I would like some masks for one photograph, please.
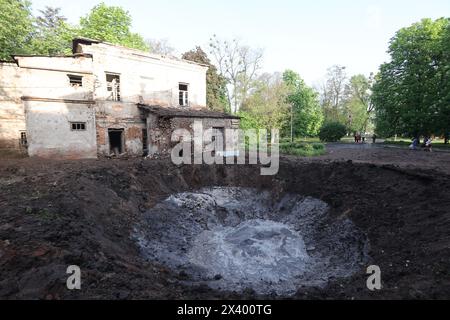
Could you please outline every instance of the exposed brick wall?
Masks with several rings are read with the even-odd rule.
[[[177,129],[187,129],[193,136],[193,129],[194,121],[201,121],[204,130],[214,127],[221,127],[225,129],[233,127],[231,119],[195,118],[186,118],[180,117],[169,119],[162,118],[151,114],[150,113],[147,121],[149,136],[149,154],[160,154],[167,155],[178,142],[171,142],[172,133]]]

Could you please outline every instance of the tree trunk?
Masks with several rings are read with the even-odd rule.
[[[291,143],[293,143],[293,107],[291,103],[291,122],[290,120],[291,124],[290,137]]]

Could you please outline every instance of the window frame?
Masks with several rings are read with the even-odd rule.
[[[23,147],[27,147],[28,145],[28,141],[27,132],[25,130],[21,130],[20,132],[19,130],[20,136],[20,145]]]
[[[178,103],[180,107],[188,107],[190,106],[189,95],[189,87],[190,87],[188,83],[180,82],[178,84],[178,93],[179,91],[178,98]],[[181,87],[182,86],[186,86],[186,90],[182,90]]]
[[[87,123],[85,122],[81,122],[77,121],[79,122],[70,122],[70,127],[71,131],[79,132],[82,131],[87,131]],[[80,127],[81,128],[77,128],[78,124]],[[75,124],[75,129],[74,127]]]
[[[69,80],[69,85],[72,87],[78,88],[79,87],[83,87],[83,76],[74,74],[67,74],[67,76]],[[79,81],[73,82],[73,78],[77,78],[77,81],[79,78]]]
[[[115,101],[120,102],[121,100],[121,74],[119,73],[109,72],[105,71],[105,75],[106,87],[107,92],[112,94],[111,95],[112,101]],[[117,79],[118,79],[117,84],[116,96],[115,94],[114,96],[114,91],[111,85],[112,81],[110,83],[108,80],[108,76],[112,76]]]

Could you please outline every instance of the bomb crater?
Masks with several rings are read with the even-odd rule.
[[[184,281],[186,285],[205,284],[215,289],[240,292],[249,288],[260,294],[292,295],[301,287],[315,286],[324,287],[331,280],[348,277],[361,270],[363,265],[367,262],[368,243],[365,235],[346,218],[335,218],[328,214],[329,206],[321,200],[296,194],[286,194],[279,198],[275,198],[268,192],[250,188],[228,187],[209,187],[193,192],[185,192],[172,195],[149,210],[135,227],[133,236],[140,248],[142,254],[147,260],[160,263],[187,276]]]

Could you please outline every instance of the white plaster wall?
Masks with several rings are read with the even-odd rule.
[[[41,69],[48,70],[48,69],[65,71],[85,73],[92,73],[92,60],[90,57],[78,56],[74,57],[70,56],[52,57],[40,56],[14,56],[21,68],[26,68]]]
[[[93,69],[96,77],[95,90],[95,100],[102,100],[111,99],[106,87],[106,72],[116,73],[120,74],[121,90],[121,100],[127,102],[157,104],[174,107],[178,106],[178,86],[180,82],[189,84],[189,99],[192,106],[197,107],[206,107],[206,77],[207,67],[182,61],[168,59],[135,50],[112,46],[105,44],[93,44],[91,45],[81,45],[82,51],[93,55],[94,62]]]
[[[22,91],[20,79],[20,70],[15,63],[0,63],[0,147],[19,148],[20,132],[26,129],[25,121],[25,117],[23,105],[21,99]]]
[[[94,78],[92,74],[92,59],[83,57],[74,58],[70,57],[17,57],[20,69],[20,82],[23,89],[22,92],[24,96],[29,96],[43,98],[85,100],[93,100]],[[68,74],[78,75],[83,77],[82,81],[83,85],[80,87],[74,87],[70,85]]]
[[[93,99],[94,78],[92,74],[92,59],[85,57],[16,57],[18,66],[14,63],[0,63],[0,144],[15,148],[19,147],[20,131],[26,131],[30,152],[35,155],[48,143],[49,147],[44,149],[44,153],[58,144],[53,141],[59,137],[53,133],[60,133],[55,128],[55,117],[66,113],[55,107],[55,102],[39,101],[40,109],[33,109],[33,103],[28,111],[28,117],[25,117],[25,105],[21,98],[24,96],[44,99],[89,100]],[[83,87],[72,87],[69,81],[68,74],[79,75],[83,77]],[[37,125],[45,128],[51,118],[52,127],[55,131],[49,130],[49,135],[44,135],[36,129]],[[35,118],[29,113],[38,112]],[[64,145],[64,134],[60,143]],[[45,121],[41,125],[38,120]],[[47,111],[47,117],[42,116]],[[88,148],[86,155],[90,156]],[[69,150],[73,146],[66,146]],[[92,115],[92,109],[88,112]],[[66,152],[63,147],[62,153]],[[63,130],[67,129],[65,124]],[[83,105],[84,109],[88,107]],[[54,110],[55,114],[51,114]]]
[[[54,102],[26,101],[25,103],[28,137],[29,145],[28,152],[30,156],[65,158],[96,158],[97,154],[95,127],[95,117],[92,106],[84,104],[77,104]],[[86,131],[72,131],[70,122],[86,122]]]

